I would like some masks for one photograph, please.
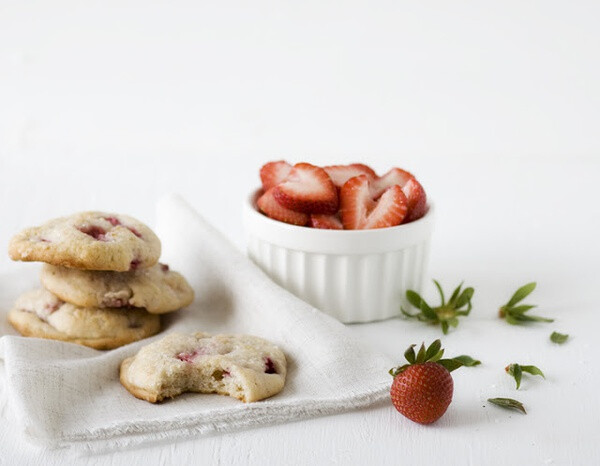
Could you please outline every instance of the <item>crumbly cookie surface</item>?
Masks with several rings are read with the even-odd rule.
[[[28,261],[39,261],[61,266],[89,270],[97,270],[126,271],[149,267],[157,263],[161,250],[160,241],[151,229],[134,218],[124,215],[100,212],[82,212],[70,216],[53,219],[42,225],[25,229],[12,238],[9,245],[9,255],[13,260]]]
[[[165,264],[157,264],[151,267],[127,272],[95,271],[87,271],[46,264],[42,269],[41,280],[44,287],[63,300],[75,305],[85,307],[112,308],[130,307],[145,308],[149,313],[160,314],[174,311],[190,304],[194,297],[194,292],[184,277],[180,274],[172,270]]]
[[[125,388],[136,397],[153,403],[174,397],[185,392],[216,393],[233,397],[245,402],[257,401],[278,394],[284,388],[286,373],[286,359],[284,353],[276,346],[261,338],[248,335],[211,335],[200,332],[192,334],[173,333],[144,347],[134,356],[126,359],[122,362],[120,370],[120,379]]]
[[[85,308],[66,303],[46,290],[42,289],[37,289],[21,295],[8,315],[8,319],[15,329],[25,336],[44,338],[76,343],[98,349],[112,349],[154,335],[160,331],[160,316],[150,314],[141,309],[107,309]]]

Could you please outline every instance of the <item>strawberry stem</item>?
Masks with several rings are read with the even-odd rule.
[[[471,367],[482,363],[474,359],[467,355],[462,355],[455,358],[451,358],[441,359],[444,353],[441,342],[438,338],[427,347],[422,343],[417,354],[415,356],[415,344],[410,345],[405,352],[404,355],[408,363],[400,366],[389,369],[389,374],[394,377],[406,370],[409,366],[431,362],[435,362],[443,366],[450,372],[462,366]]]
[[[463,283],[460,284],[453,292],[449,300],[445,301],[445,296],[442,288],[437,280],[433,280],[441,299],[441,304],[436,307],[431,307],[415,290],[406,290],[406,299],[413,307],[417,308],[421,312],[411,314],[401,307],[401,311],[407,318],[415,318],[421,321],[441,326],[443,334],[447,334],[450,327],[457,327],[459,322],[458,316],[468,316],[472,308],[471,300],[475,290],[471,287],[462,289]]]
[[[498,315],[511,325],[521,325],[530,322],[553,322],[553,319],[537,316],[527,314],[527,312],[537,306],[534,305],[517,305],[536,289],[536,282],[531,282],[521,287],[515,292],[507,303],[499,308]]]

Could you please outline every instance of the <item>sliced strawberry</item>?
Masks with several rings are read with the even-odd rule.
[[[376,172],[366,165],[355,163],[357,164],[325,166],[324,169],[330,177],[336,187],[341,188],[349,179],[362,174],[367,175],[370,179],[374,179],[377,177]]]
[[[359,163],[352,163],[354,164],[350,164],[350,166],[363,171],[364,174],[369,175],[374,178],[377,178],[378,176],[374,170],[369,166],[365,164]]]
[[[371,189],[371,195],[373,199],[377,199],[379,197],[390,187],[396,185],[403,187],[409,180],[415,178],[412,174],[404,170],[397,168],[393,168],[384,175],[373,181]]]
[[[418,219],[424,216],[427,211],[427,200],[425,191],[421,184],[414,178],[412,178],[401,188],[406,197],[408,202],[408,213],[404,222],[407,223]]]
[[[282,161],[276,161],[270,162],[262,166],[260,170],[260,176],[264,192],[284,181],[293,167],[285,161],[281,160]]]
[[[341,206],[340,211],[343,224],[345,229],[368,229],[389,227],[398,225],[402,222],[408,211],[408,202],[399,185],[390,186],[376,202],[371,197],[371,188],[368,177],[364,174],[351,179],[341,189]]]
[[[278,203],[273,194],[275,188],[271,188],[258,199],[257,205],[260,210],[270,218],[291,224],[303,226],[308,222],[308,215],[291,210],[284,207]]]
[[[357,229],[361,229],[368,215],[369,208],[374,204],[370,195],[369,182],[367,175],[360,175],[349,180],[344,184],[340,192],[340,214],[344,228],[352,230]]]
[[[273,195],[278,202],[284,207],[298,212],[322,214],[332,214],[336,212],[338,208],[338,196],[336,188],[324,169],[307,163],[299,163],[294,166],[285,180],[274,188]]]
[[[320,229],[330,229],[341,230],[343,229],[343,225],[338,215],[312,214],[310,217],[309,226]]]
[[[394,185],[386,190],[379,199],[375,208],[370,213],[367,221],[363,228],[367,229],[384,228],[399,225],[404,219],[408,210],[408,202],[402,190],[398,185]]]

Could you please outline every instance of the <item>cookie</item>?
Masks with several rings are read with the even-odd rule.
[[[8,319],[15,329],[25,336],[51,339],[75,343],[98,349],[112,349],[150,336],[160,332],[160,316],[150,314],[140,309],[101,309],[77,307],[63,301],[46,290],[38,289],[21,295],[8,315]]]
[[[9,245],[9,255],[13,260],[26,261],[39,261],[61,266],[89,270],[97,270],[126,271],[149,267],[157,263],[161,250],[160,241],[151,229],[134,218],[123,215],[98,212],[82,212],[71,216],[54,219],[42,225],[25,229],[12,238]]]
[[[200,332],[192,334],[171,334],[142,348],[135,356],[126,359],[122,362],[120,370],[120,379],[123,386],[136,397],[154,403],[187,392],[212,393],[231,396],[245,402],[253,402],[275,395],[283,389],[286,375],[286,358],[282,351],[270,342],[258,337],[246,335],[211,335]]]
[[[87,271],[45,264],[42,270],[41,281],[45,288],[65,301],[78,306],[87,307],[110,308],[130,307],[145,308],[149,313],[158,314],[171,312],[186,306],[193,301],[194,293],[191,287],[182,275],[169,269],[166,264],[157,264],[149,268],[126,272],[96,271]]]

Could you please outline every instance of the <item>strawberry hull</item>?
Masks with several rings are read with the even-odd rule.
[[[328,220],[322,229],[291,225],[269,218],[258,211],[256,205],[260,189],[249,196],[244,207],[244,220],[247,239],[247,248],[249,257],[277,283],[316,307],[343,322],[366,322],[384,319],[400,315],[400,305],[406,306],[404,295],[407,289],[420,290],[426,276],[435,207],[430,205],[426,214],[418,220],[392,227],[366,230],[339,230],[338,220],[333,218],[318,220]]]

